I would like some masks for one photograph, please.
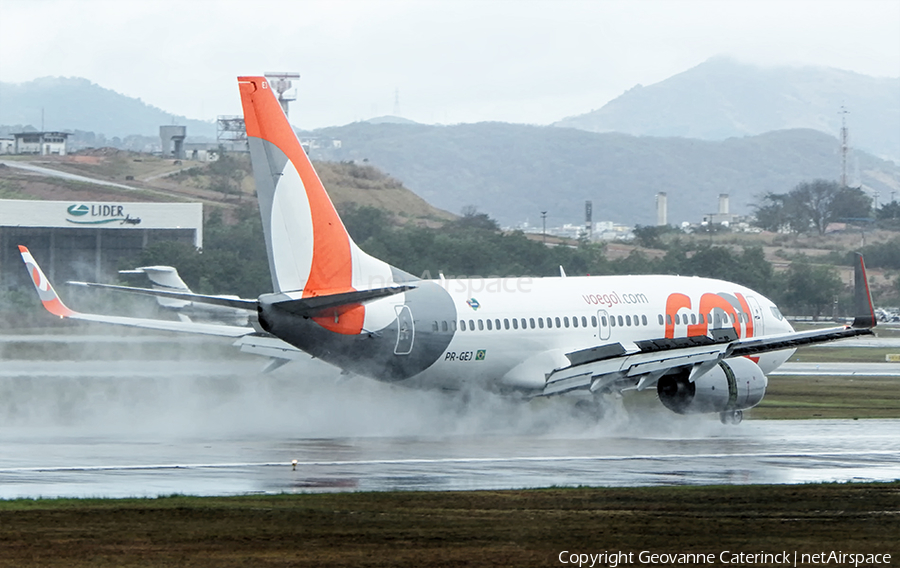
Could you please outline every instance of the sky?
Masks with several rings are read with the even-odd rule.
[[[832,67],[880,77],[900,77],[900,0],[626,0],[478,0],[291,0],[114,0],[0,0],[0,82],[20,83],[47,76],[81,77],[179,116],[205,120],[241,113],[235,76],[283,71],[300,73],[290,121],[300,128],[311,129],[393,114],[399,99],[399,115],[418,122],[448,124],[490,121],[543,124],[596,109],[637,84],[651,85],[720,55],[759,65],[811,65]]]

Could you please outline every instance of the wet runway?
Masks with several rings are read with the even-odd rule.
[[[392,387],[361,378],[342,378],[335,370],[315,361],[293,363],[269,375],[260,375],[261,359],[237,356],[232,360],[145,361],[141,360],[44,361],[7,359],[0,364],[0,498],[76,496],[153,496],[177,493],[205,495],[363,490],[457,490],[589,485],[616,486],[693,484],[801,483],[815,481],[900,480],[900,420],[824,421],[746,421],[738,427],[721,425],[715,417],[680,417],[661,409],[617,414],[594,423],[560,399],[523,403],[487,394],[463,397]]]
[[[851,376],[888,377],[900,379],[900,362],[855,362],[851,363],[841,362],[789,362],[783,364],[768,376]]]
[[[508,435],[450,436],[443,438],[377,437],[302,439],[287,437],[125,439],[115,436],[100,437],[64,436],[5,438],[3,458],[0,462],[0,497],[102,496],[107,497],[153,496],[177,493],[204,495],[341,491],[502,489],[555,486],[626,486],[818,482],[823,481],[885,481],[900,479],[900,445],[897,441],[898,421],[874,420],[870,421],[747,421],[741,427],[728,429],[704,422],[696,425],[707,432],[681,438],[655,436],[648,432],[583,438]],[[290,462],[298,459],[295,471]]]

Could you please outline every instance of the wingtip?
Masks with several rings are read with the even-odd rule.
[[[874,328],[877,324],[877,319],[875,316],[874,308],[868,282],[863,255],[857,252],[855,254],[854,273],[854,310],[855,316],[851,326],[854,328]]]
[[[30,253],[26,247],[19,245],[19,249],[24,263],[37,293],[45,309],[52,314],[64,318],[78,314],[66,306],[58,296],[49,280],[44,274],[37,262]]]

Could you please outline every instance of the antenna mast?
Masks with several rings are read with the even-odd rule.
[[[270,86],[278,93],[278,100],[284,112],[286,117],[289,116],[289,102],[296,100],[296,91],[288,92],[292,85],[291,79],[300,79],[300,73],[284,72],[269,72],[264,74],[269,81]]]

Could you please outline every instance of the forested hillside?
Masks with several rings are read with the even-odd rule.
[[[42,118],[45,130],[73,131],[77,130],[101,134],[108,138],[135,135],[159,137],[159,126],[169,124],[186,125],[188,136],[216,138],[216,123],[190,119],[181,116],[177,116],[133,98],[102,87],[86,79],[73,77],[44,77],[23,83],[0,83],[0,125],[41,128]]]
[[[440,126],[356,123],[342,127],[319,130],[314,134],[342,140],[341,149],[313,149],[310,155],[321,159],[367,161],[394,176],[434,206],[453,212],[472,204],[496,218],[503,226],[540,225],[540,211],[548,210],[550,226],[582,222],[585,199],[593,201],[594,221],[612,220],[624,224],[656,224],[655,193],[668,192],[669,223],[698,222],[704,214],[717,211],[718,194],[730,193],[732,214],[752,214],[754,204],[767,192],[784,193],[804,180],[837,178],[840,173],[839,143],[835,138],[814,130],[805,129],[777,131],[755,136],[713,141],[679,138],[639,137],[615,133],[600,134],[565,128],[489,123]],[[885,196],[900,189],[900,167],[863,152],[856,152],[862,185]]]

